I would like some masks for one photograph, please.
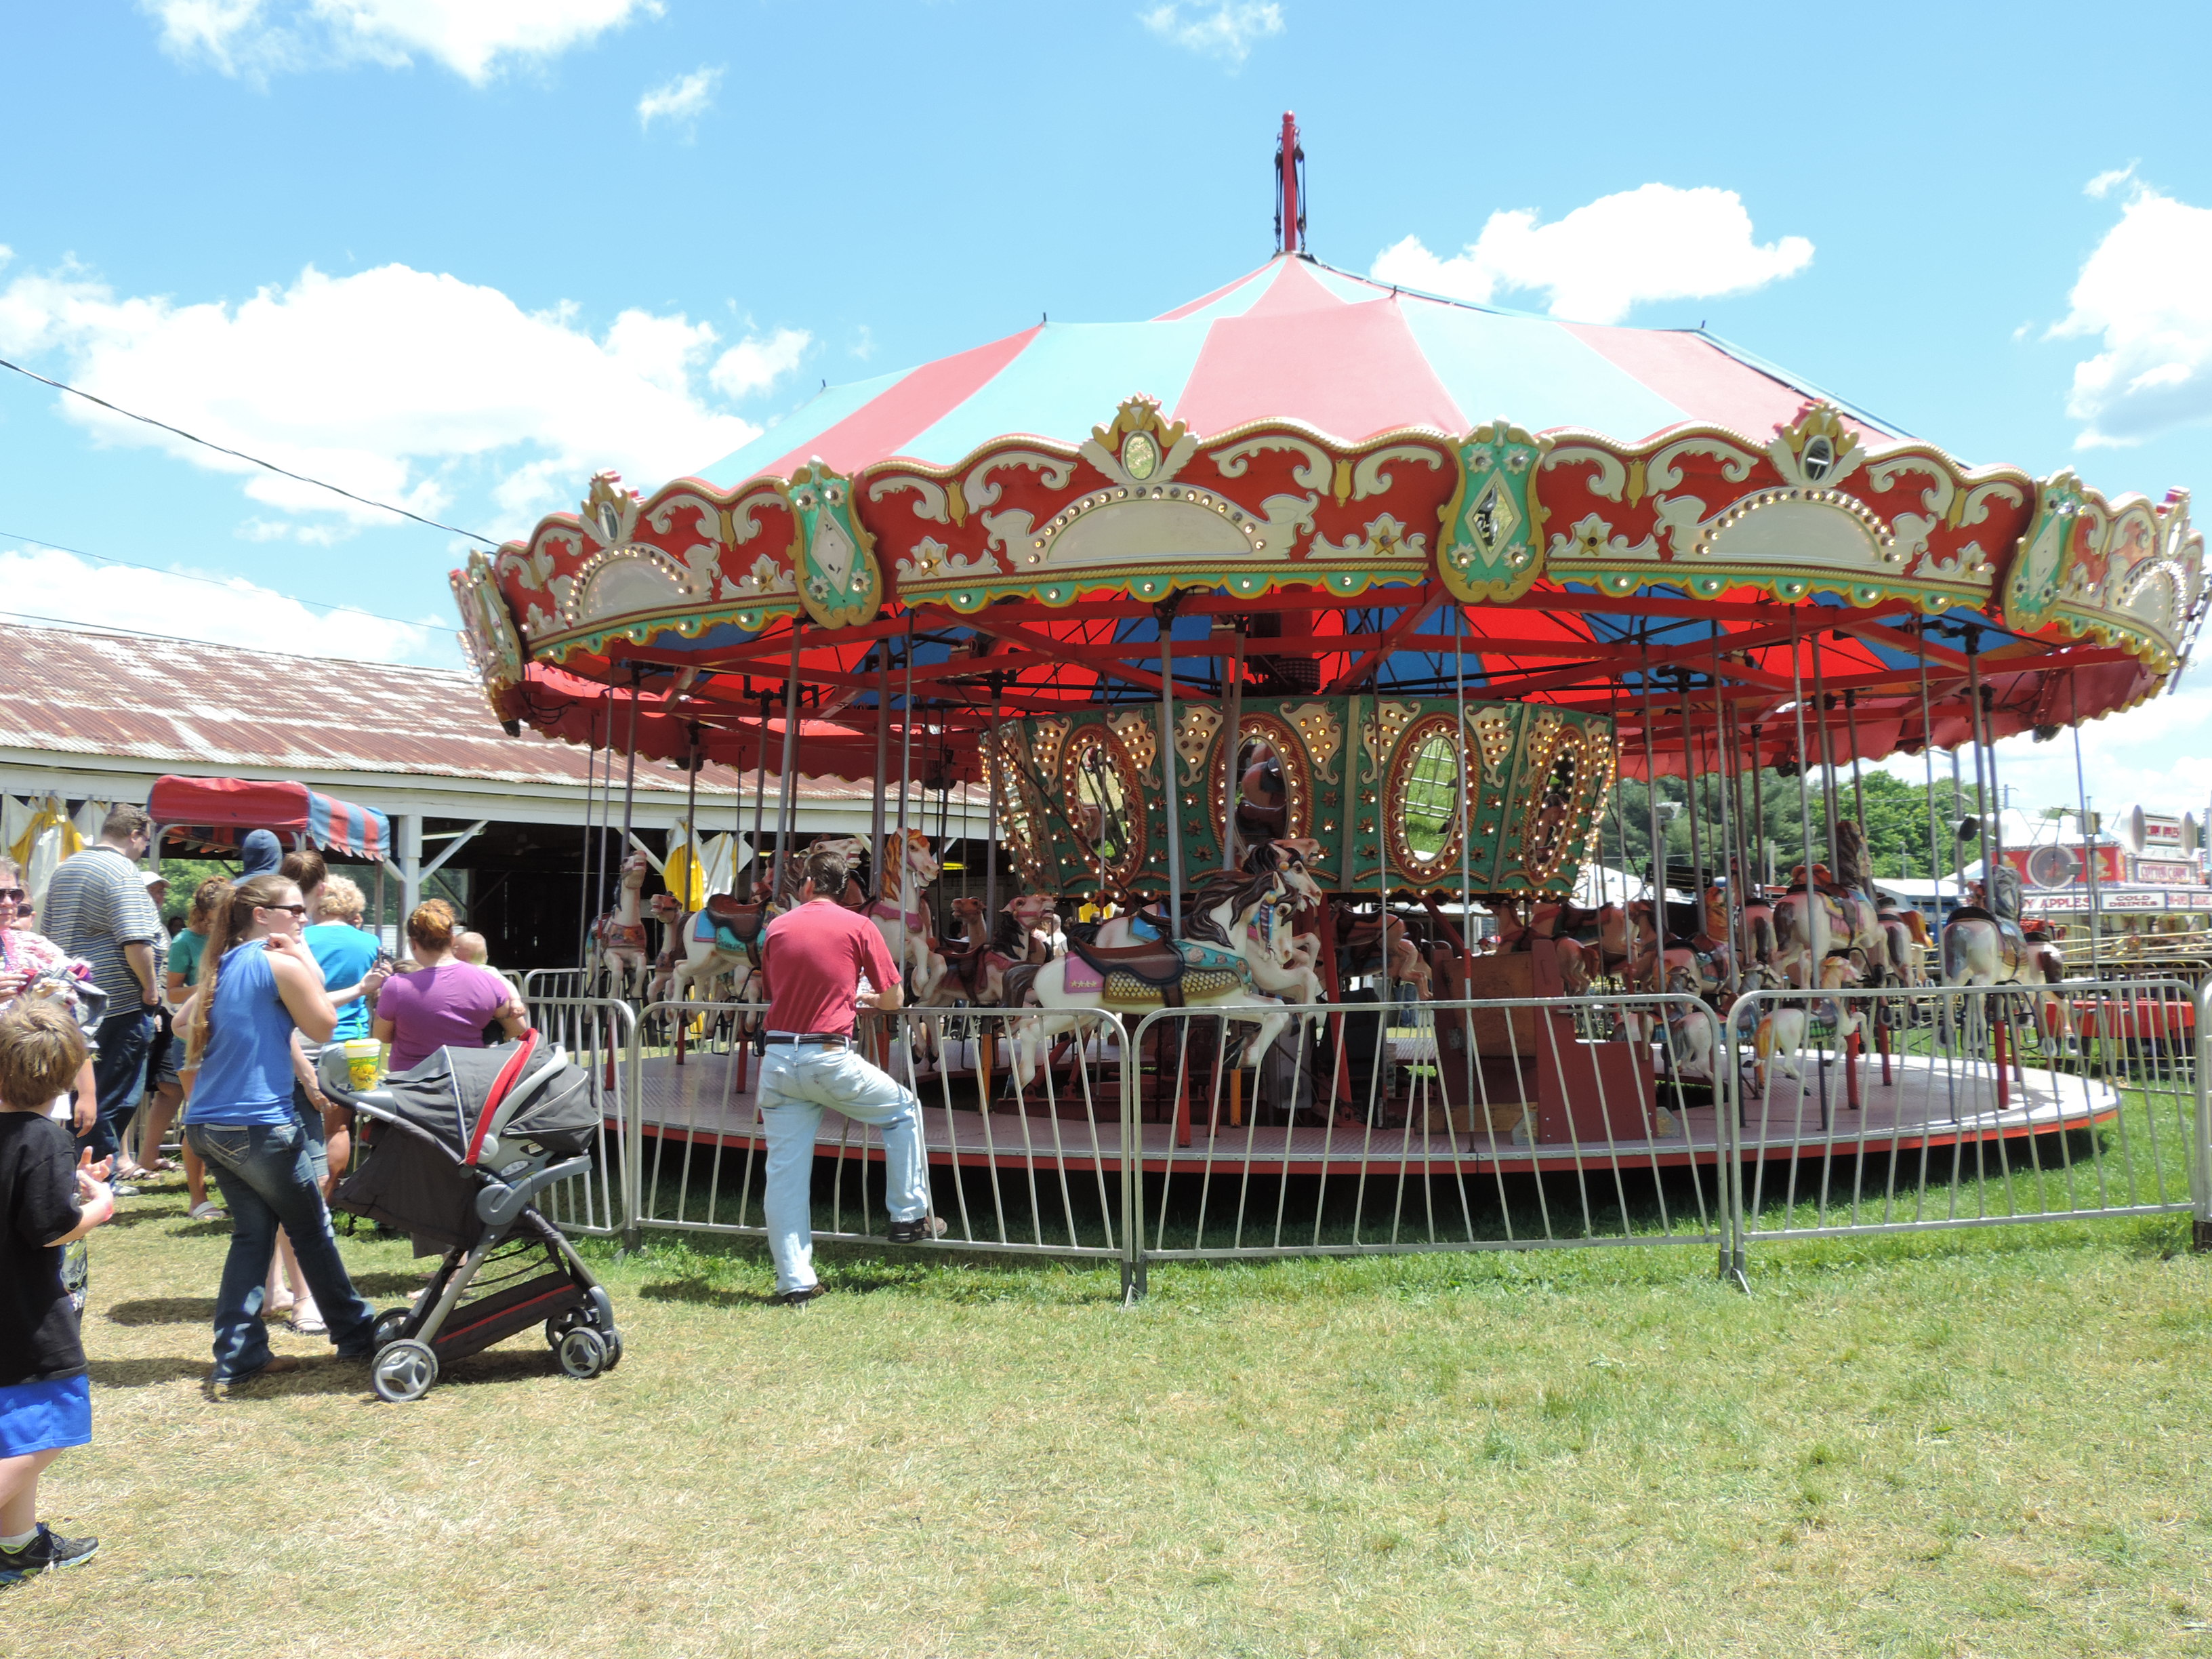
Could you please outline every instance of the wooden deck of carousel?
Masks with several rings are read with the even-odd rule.
[[[1386,1099],[1372,1124],[1302,1112],[1288,1125],[1276,1111],[1253,1112],[1209,1090],[1191,1089],[1187,1125],[1169,1091],[1147,1073],[1136,1151],[1146,1170],[1291,1176],[1340,1175],[1403,1176],[1649,1169],[1719,1160],[1721,1127],[1707,1092],[1657,1091],[1656,1111],[1622,1098],[1607,1115],[1542,1114],[1536,1104],[1490,1103],[1488,1117],[1428,1098],[1433,1082]],[[1743,1155],[1766,1158],[1915,1152],[2090,1127],[2116,1117],[2122,1102],[2112,1084],[2076,1074],[2029,1066],[2001,1092],[1991,1065],[1922,1055],[1895,1056],[1887,1083],[1875,1056],[1859,1060],[1859,1105],[1850,1105],[1843,1061],[1825,1067],[1808,1052],[1799,1079],[1775,1074],[1763,1094],[1745,1081]],[[930,1161],[1011,1170],[1119,1169],[1123,1156],[1117,1076],[1109,1064],[1083,1078],[1063,1070],[1054,1077],[1050,1103],[1035,1084],[1022,1110],[1001,1066],[989,1111],[981,1109],[974,1071],[916,1073]],[[764,1145],[746,1066],[724,1054],[693,1051],[684,1060],[647,1055],[638,1081],[645,1136],[741,1152]],[[817,1156],[882,1158],[878,1132],[826,1111],[817,1137]]]

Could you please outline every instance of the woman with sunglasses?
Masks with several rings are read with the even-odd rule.
[[[369,1355],[374,1313],[355,1290],[342,1262],[293,1101],[292,1040],[295,1029],[311,1044],[328,1041],[337,1018],[315,959],[300,937],[307,909],[295,884],[279,875],[261,875],[237,883],[215,914],[194,1000],[181,1023],[198,1070],[184,1118],[188,1142],[215,1173],[234,1220],[231,1241],[217,1295],[212,1382],[219,1395],[252,1377],[298,1369],[298,1359],[271,1355],[262,1316],[266,1280],[279,1226],[286,1231],[341,1358]]]
[[[66,987],[76,982],[70,959],[54,944],[21,921],[27,900],[17,864],[0,855],[0,1010],[4,1010],[37,981],[63,994],[71,1017],[84,1026],[87,1015]],[[93,1061],[87,1059],[76,1087],[73,1115],[64,1119],[78,1134],[88,1130],[97,1115]],[[97,1028],[98,1019],[94,1018],[88,1036]]]

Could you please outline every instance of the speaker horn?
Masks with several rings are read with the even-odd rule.
[[[2130,854],[2139,855],[2143,852],[2147,840],[2146,815],[2142,807],[2139,804],[2127,810],[2116,827],[2116,837]]]

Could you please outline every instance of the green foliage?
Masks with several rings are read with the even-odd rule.
[[[1931,791],[1923,784],[1909,783],[1886,771],[1867,769],[1860,781],[1871,868],[1875,875],[1925,880],[1931,875],[1929,807]],[[1802,861],[1808,823],[1816,860],[1833,866],[1827,836],[1828,811],[1817,770],[1802,781],[1768,770],[1760,775],[1757,794],[1770,878],[1783,878]],[[1650,862],[1652,791],[1641,781],[1624,780],[1602,822],[1602,861],[1614,867],[1642,872]],[[1934,786],[1934,874],[1948,877],[1977,854],[1969,848],[1962,858],[1956,850],[1951,826],[1974,811],[1971,781],[1959,793],[1946,775]],[[1697,831],[1706,870],[1718,872],[1724,810],[1730,834],[1737,834],[1737,800],[1725,799],[1719,779],[1701,775],[1695,787]],[[1656,787],[1666,859],[1686,866],[1692,850],[1691,789],[1680,778],[1661,778]],[[1838,821],[1860,817],[1850,772],[1841,769],[1834,787],[1834,811]],[[1750,819],[1754,792],[1747,775],[1739,788],[1743,817]]]

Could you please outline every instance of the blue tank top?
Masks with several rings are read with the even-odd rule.
[[[256,940],[234,947],[222,958],[213,1008],[214,1030],[186,1109],[185,1122],[208,1125],[283,1125],[295,1121],[290,1042],[295,1023],[280,999],[265,943]]]

